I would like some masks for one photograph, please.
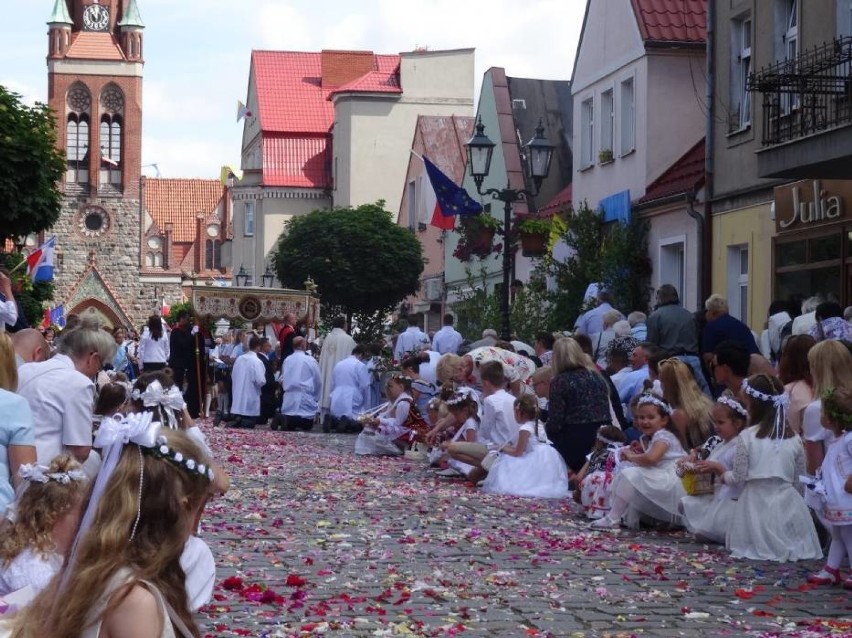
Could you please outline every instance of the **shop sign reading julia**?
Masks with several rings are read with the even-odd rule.
[[[828,224],[844,219],[847,212],[846,202],[852,195],[852,181],[836,180],[806,180],[775,188],[774,192],[776,229],[778,233],[814,226]]]

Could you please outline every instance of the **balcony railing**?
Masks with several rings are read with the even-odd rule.
[[[780,61],[749,76],[747,90],[762,94],[763,121],[762,142],[764,146],[773,146],[852,123],[852,37],[846,36],[805,51],[794,59]]]

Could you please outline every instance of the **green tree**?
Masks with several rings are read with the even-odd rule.
[[[578,315],[585,310],[584,295],[589,283],[601,283],[610,291],[614,299],[613,305],[623,311],[647,310],[650,298],[651,263],[648,257],[648,225],[646,221],[635,218],[628,222],[604,222],[599,212],[591,210],[585,202],[568,218],[568,227],[563,237],[571,253],[562,263],[554,261],[550,266],[550,275],[554,277],[557,286],[551,296],[554,322],[558,328],[572,327]]]
[[[307,278],[311,276],[317,285],[325,315],[342,311],[350,321],[356,313],[365,325],[370,324],[369,332],[375,332],[374,326],[400,302],[418,290],[420,276],[424,267],[421,245],[413,233],[395,224],[390,213],[384,209],[384,202],[380,201],[374,204],[314,211],[306,215],[292,218],[286,224],[273,257],[278,278],[285,286],[300,289]]]
[[[65,157],[56,149],[56,129],[53,114],[46,105],[40,104],[30,107],[23,104],[19,96],[0,85],[0,241],[49,229],[57,221],[60,211],[60,194],[56,186],[65,169]]]

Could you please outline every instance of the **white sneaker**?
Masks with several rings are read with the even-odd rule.
[[[449,467],[445,469],[437,472],[436,471],[435,475],[440,477],[449,478],[459,476],[462,474],[452,467]]]
[[[609,529],[618,528],[620,525],[620,521],[611,519],[607,516],[603,517],[590,523],[590,527],[596,529]]]

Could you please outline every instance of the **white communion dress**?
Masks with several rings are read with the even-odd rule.
[[[726,537],[726,545],[734,557],[777,562],[818,559],[823,556],[812,519],[802,496],[797,490],[800,475],[805,471],[804,451],[801,439],[797,435],[785,439],[757,438],[757,425],[743,431],[738,438],[732,472],[726,472],[723,478],[726,484],[744,485],[736,504]]]
[[[526,497],[556,499],[569,497],[568,471],[564,460],[546,438],[543,426],[531,421],[521,425],[519,430],[530,433],[524,453],[517,457],[503,453],[499,455],[488,474],[482,488],[485,492]]]
[[[742,486],[724,484],[721,480],[716,480],[713,494],[686,496],[681,499],[682,515],[683,522],[688,531],[709,541],[724,544],[726,536]],[[712,450],[707,460],[721,463],[728,470],[732,470],[736,448],[736,437],[729,441],[721,443]]]
[[[619,462],[611,492],[628,503],[628,507],[623,517],[625,524],[632,529],[637,529],[642,518],[677,525],[682,524],[679,510],[680,500],[686,495],[680,479],[676,473],[676,460],[686,455],[676,435],[669,430],[661,429],[653,434],[646,449],[650,449],[657,442],[665,442],[668,447],[662,458],[653,466],[639,466],[629,462]]]

